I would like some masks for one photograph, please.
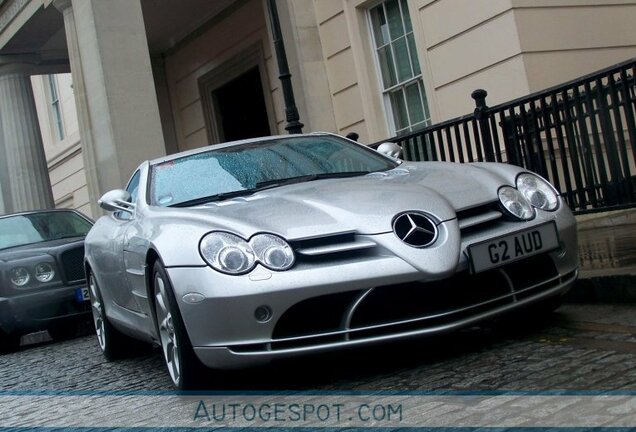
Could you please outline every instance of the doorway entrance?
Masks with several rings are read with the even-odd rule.
[[[259,68],[256,66],[213,91],[213,96],[218,130],[221,141],[230,141],[271,135]]]

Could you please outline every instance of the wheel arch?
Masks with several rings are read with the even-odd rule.
[[[156,322],[156,312],[154,298],[153,275],[153,270],[154,266],[157,261],[162,262],[161,257],[155,248],[151,246],[147,252],[145,262],[145,276],[144,274],[145,282],[146,294],[148,299],[148,303],[151,313],[152,323]],[[154,323],[153,326],[154,329]]]

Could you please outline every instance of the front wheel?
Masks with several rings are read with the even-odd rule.
[[[185,390],[199,387],[204,369],[195,354],[184,326],[182,318],[175,299],[171,284],[165,270],[160,262],[156,262],[153,271],[153,280],[155,315],[156,319],[155,323],[159,337],[164,360],[174,386],[180,390]]]
[[[124,357],[127,345],[132,340],[113,327],[106,316],[104,302],[99,287],[93,274],[89,275],[89,289],[92,315],[99,346],[105,358],[109,361],[115,360]]]

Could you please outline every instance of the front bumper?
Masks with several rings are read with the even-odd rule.
[[[188,334],[198,358],[207,366],[221,369],[238,368],[265,363],[275,359],[445,332],[476,323],[547,298],[562,295],[573,285],[578,273],[576,222],[569,212],[558,213],[556,218],[537,218],[536,225],[553,219],[557,225],[561,248],[477,275],[469,275],[465,252],[468,245],[505,232],[498,228],[496,233],[486,232],[469,239],[461,238],[455,222],[449,221],[441,234],[444,246],[437,249],[417,250],[410,248],[408,257],[390,253],[400,247],[393,233],[367,236],[378,245],[377,250],[357,256],[341,255],[337,259],[308,263],[299,263],[290,271],[274,273],[259,267],[248,275],[236,276],[223,275],[207,267],[167,268]],[[261,323],[255,318],[255,310],[265,305],[273,312],[270,320]],[[203,300],[196,303],[185,302],[184,295],[197,292]],[[422,268],[435,254],[444,257],[430,264],[436,271],[427,272]],[[509,233],[523,227],[519,225],[510,225]],[[431,306],[434,298],[438,305],[429,307],[429,292]],[[432,255],[417,257],[418,252]]]
[[[88,318],[91,312],[89,301],[78,301],[75,290],[85,288],[85,285],[76,285],[71,287],[67,286],[34,290],[29,290],[7,297],[0,297],[0,329],[7,334],[24,334],[35,331],[44,330],[56,325],[69,321]]]

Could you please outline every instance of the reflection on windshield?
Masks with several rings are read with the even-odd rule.
[[[336,137],[328,136],[300,136],[291,138],[277,139],[223,148],[180,158],[161,163],[152,167],[151,193],[151,204],[162,206],[190,205],[209,199],[241,195],[241,191],[249,192],[265,184],[276,185],[277,180],[300,178],[312,179],[336,177],[344,173],[361,175],[371,172],[384,171],[394,168],[397,164],[374,151]]]
[[[91,227],[91,223],[73,212],[67,211],[59,211],[57,212],[43,212],[11,216],[0,218],[0,249],[4,249],[12,247],[72,237],[85,236]]]

